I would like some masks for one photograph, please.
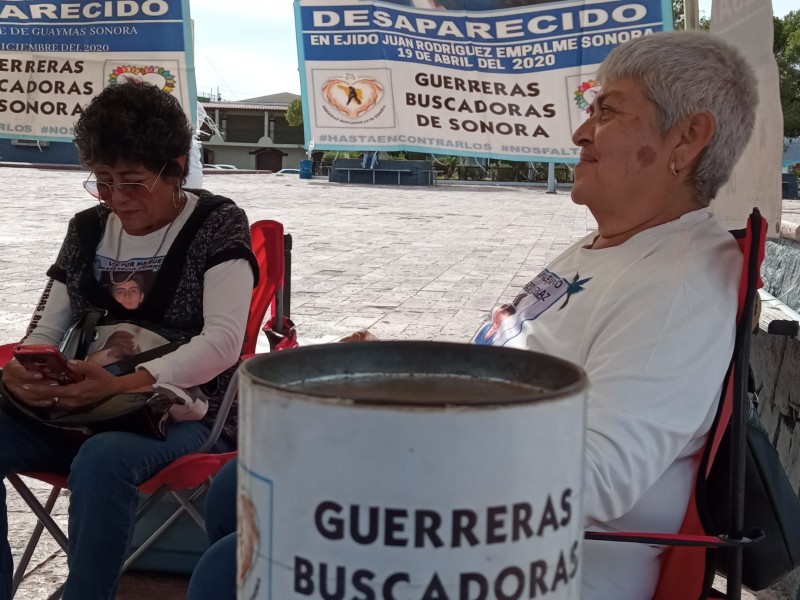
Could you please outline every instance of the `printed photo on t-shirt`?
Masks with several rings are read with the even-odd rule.
[[[97,256],[95,260],[95,274],[99,282],[121,306],[129,310],[135,310],[140,307],[152,286],[158,271],[163,263],[163,257],[157,257],[141,259],[133,259],[125,261],[115,261],[107,257]]]
[[[169,342],[165,338],[154,332],[142,327],[129,323],[121,323],[112,325],[102,325],[96,328],[96,336],[89,347],[86,361],[101,366],[105,366],[160,346]]]
[[[591,277],[582,279],[578,273],[570,280],[545,269],[523,287],[523,291],[509,304],[503,304],[493,309],[491,319],[478,332],[474,340],[475,344],[502,346],[521,333],[524,322],[534,320],[556,304],[559,299],[566,298],[557,310],[565,308],[569,302],[571,296],[580,292]]]

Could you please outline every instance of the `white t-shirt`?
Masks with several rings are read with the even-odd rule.
[[[253,273],[250,265],[245,259],[236,259],[221,263],[207,270],[204,276],[203,297],[203,311],[204,325],[201,333],[170,354],[138,365],[151,373],[158,383],[167,383],[186,388],[202,384],[209,380],[209,373],[218,373],[234,364],[239,358],[244,337],[253,285]],[[144,236],[134,236],[123,233],[121,245],[119,234],[122,224],[115,214],[110,215],[102,238],[97,247],[95,266],[95,277],[107,277],[106,270],[113,269],[115,282],[123,282],[127,276],[124,268],[136,268],[144,280],[144,294],[173,242],[195,208],[198,197],[186,192],[187,204],[172,224]],[[65,333],[72,323],[72,312],[66,286],[55,280],[35,328],[25,340],[25,344],[46,344],[59,345]]]
[[[678,220],[643,231],[616,247],[596,250],[588,248],[596,234],[589,235],[562,254],[527,285],[514,301],[495,310],[493,321],[480,329],[475,341],[545,352],[584,367],[589,377],[584,495],[584,515],[587,528],[626,531],[678,532],[685,513],[696,468],[694,457],[703,446],[718,403],[721,387],[734,344],[735,320],[742,256],[734,239],[706,209],[690,212]],[[640,600],[651,597],[657,582],[659,547],[613,542],[585,542],[583,564],[583,600]]]

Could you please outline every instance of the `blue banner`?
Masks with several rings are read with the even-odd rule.
[[[517,0],[399,0],[395,2],[360,0],[295,0],[307,137],[314,140],[316,149],[408,150],[502,158],[552,160],[576,156],[570,132],[581,123],[596,87],[592,74],[612,48],[633,38],[672,28],[670,0],[521,1]]]
[[[196,97],[188,0],[109,0],[82,2],[52,0],[48,2],[0,1],[0,137],[61,141],[71,141],[73,124],[86,104],[106,86],[130,80],[152,83],[177,96],[191,119],[195,119]]]

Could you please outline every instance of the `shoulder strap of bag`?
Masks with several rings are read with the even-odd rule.
[[[172,352],[185,343],[181,340],[167,343],[135,355],[107,365],[104,368],[113,374],[118,376],[132,373],[139,364],[161,357]]]
[[[115,375],[125,375],[133,372],[136,366],[145,362],[159,358],[174,351],[187,341],[183,339],[172,341],[104,366],[104,368]],[[79,336],[74,358],[81,360],[85,359],[94,336],[95,331],[100,322],[107,314],[106,310],[97,307],[87,310],[76,333]]]
[[[93,334],[99,322],[107,313],[104,309],[94,308],[87,310],[81,322],[77,347],[74,358],[82,361],[86,358]]]

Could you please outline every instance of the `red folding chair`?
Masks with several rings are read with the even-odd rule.
[[[238,389],[238,374],[235,374],[230,383],[209,436],[197,452],[179,458],[150,479],[139,486],[139,491],[149,496],[140,504],[136,514],[137,522],[170,493],[179,506],[126,560],[122,570],[126,570],[159,539],[162,534],[184,514],[188,514],[201,528],[205,529],[204,519],[192,504],[207,490],[212,478],[224,464],[236,457],[237,452],[221,453],[208,453],[218,440]],[[243,348],[243,357],[255,353],[257,336],[268,308],[272,306],[272,315],[268,323],[271,328],[278,325],[281,332],[287,331],[282,326],[288,321],[290,285],[290,264],[291,235],[284,235],[283,225],[277,221],[265,220],[254,223],[251,227],[253,250],[259,265],[259,281],[253,292]],[[37,517],[37,523],[14,573],[12,593],[15,594],[26,573],[28,565],[44,529],[48,530],[64,552],[68,552],[68,539],[50,513],[61,491],[67,488],[67,476],[50,473],[23,473],[22,475],[48,483],[53,486],[44,506],[17,474],[11,474],[6,477]],[[0,365],[11,360],[14,344],[0,346]],[[49,598],[59,598],[63,584]]]
[[[624,532],[585,532],[585,539],[668,545],[661,557],[661,569],[654,600],[691,600],[708,598],[711,593],[716,562],[712,553],[727,551],[727,596],[731,600],[738,600],[741,596],[742,547],[755,541],[746,537],[743,528],[744,497],[745,423],[750,347],[758,288],[763,287],[760,277],[761,264],[764,258],[767,224],[755,207],[745,229],[732,231],[744,255],[742,275],[740,282],[736,334],[733,355],[725,378],[719,406],[704,448],[698,455],[698,473],[679,534]],[[720,444],[725,436],[731,436],[731,465],[717,465],[717,469],[728,467],[731,484],[730,512],[728,522],[722,527],[711,523],[705,490]]]
[[[260,270],[267,282],[262,288],[254,291],[247,327],[243,352],[245,356],[255,354],[258,333],[263,330],[269,340],[271,351],[297,346],[296,333],[294,326],[289,317],[291,288],[290,283],[292,238],[290,234],[284,234],[283,225],[276,221],[265,220],[256,222],[251,228],[252,247],[259,264]],[[263,319],[268,307],[271,307],[271,314],[265,325]]]

